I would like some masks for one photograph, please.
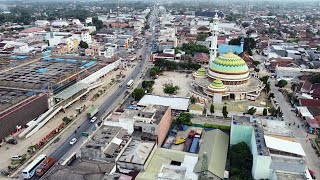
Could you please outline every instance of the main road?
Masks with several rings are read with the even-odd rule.
[[[122,84],[100,107],[100,109],[96,116],[99,120],[100,119],[102,118],[112,110],[112,107],[113,103],[117,102],[118,98],[122,98],[124,96],[122,96],[127,90],[126,85],[127,83],[130,79],[137,80],[137,79],[139,75],[142,71],[146,63],[147,59],[149,59],[150,48],[149,46],[153,40],[153,38],[154,32],[152,28],[154,24],[156,19],[155,18],[155,13],[156,9],[154,9],[151,13],[150,18],[151,16],[151,20],[150,23],[152,26],[150,26],[150,31],[152,31],[152,36],[147,41],[147,45],[145,40],[142,50],[142,60],[135,67],[135,68],[131,74]],[[86,132],[93,128],[93,124],[88,120],[86,120],[80,125],[75,133],[70,134],[68,138],[66,139],[62,145],[57,148],[54,152],[49,155],[57,160],[59,160],[73,147],[69,143],[73,137],[74,138],[80,139],[82,135],[81,134],[82,132]],[[35,176],[31,179],[40,179]]]
[[[302,124],[300,118],[297,117],[294,112],[290,111],[293,109],[289,103],[287,102],[285,98],[281,92],[279,92],[277,87],[275,87],[275,80],[271,79],[271,92],[275,94],[275,98],[279,104],[284,116],[287,123],[291,123],[291,124],[290,128],[297,142],[301,144],[306,155],[304,158],[309,169],[310,169],[316,172],[316,176],[320,174],[320,168],[319,170],[320,165],[320,161],[315,151],[311,146],[310,142],[306,140],[308,139],[307,135],[305,131],[307,131],[300,125]],[[297,125],[301,126],[298,129]]]

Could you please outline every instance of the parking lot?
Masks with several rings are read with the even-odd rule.
[[[186,130],[185,131],[181,130],[177,131],[177,134],[170,132],[170,134],[166,140],[164,146],[163,144],[163,148],[171,149],[175,150],[188,152],[191,145],[192,141],[193,138],[188,138],[188,134],[193,130],[195,132],[199,129],[204,129],[199,127],[188,126]],[[174,144],[177,139],[181,139],[179,138],[185,138],[186,140],[185,142],[177,145]]]

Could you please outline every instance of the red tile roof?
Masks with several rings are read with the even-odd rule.
[[[299,99],[300,104],[301,106],[312,107],[320,107],[320,100],[314,99]]]
[[[312,86],[312,83],[308,82],[310,81],[305,81],[303,84],[302,88],[307,91],[310,91]]]

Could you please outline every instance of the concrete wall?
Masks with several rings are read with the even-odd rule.
[[[158,125],[158,146],[161,146],[170,128],[172,123],[171,108],[172,107],[169,107],[163,116],[159,124]]]
[[[36,118],[46,111],[48,110],[48,98],[46,94],[41,94],[43,95],[36,96],[32,98],[27,102],[1,115],[0,116],[0,139],[2,139],[9,135],[17,130],[16,126],[24,126],[30,121]]]
[[[256,140],[255,135],[256,134],[252,133],[250,146],[251,152],[253,156],[253,164],[251,172],[252,170],[252,175],[254,179],[268,179],[270,176],[271,170],[270,172],[271,158],[270,156],[258,155]]]
[[[250,126],[245,126],[232,124],[231,127],[230,140],[230,144],[233,145],[237,144],[241,142],[245,142],[246,144],[250,146],[251,142],[251,138],[253,130],[254,129]]]

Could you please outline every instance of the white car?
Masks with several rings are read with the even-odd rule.
[[[90,121],[92,123],[94,123],[97,119],[98,118],[94,116]]]
[[[74,138],[70,141],[70,145],[74,145],[77,141],[77,140],[78,139]]]

